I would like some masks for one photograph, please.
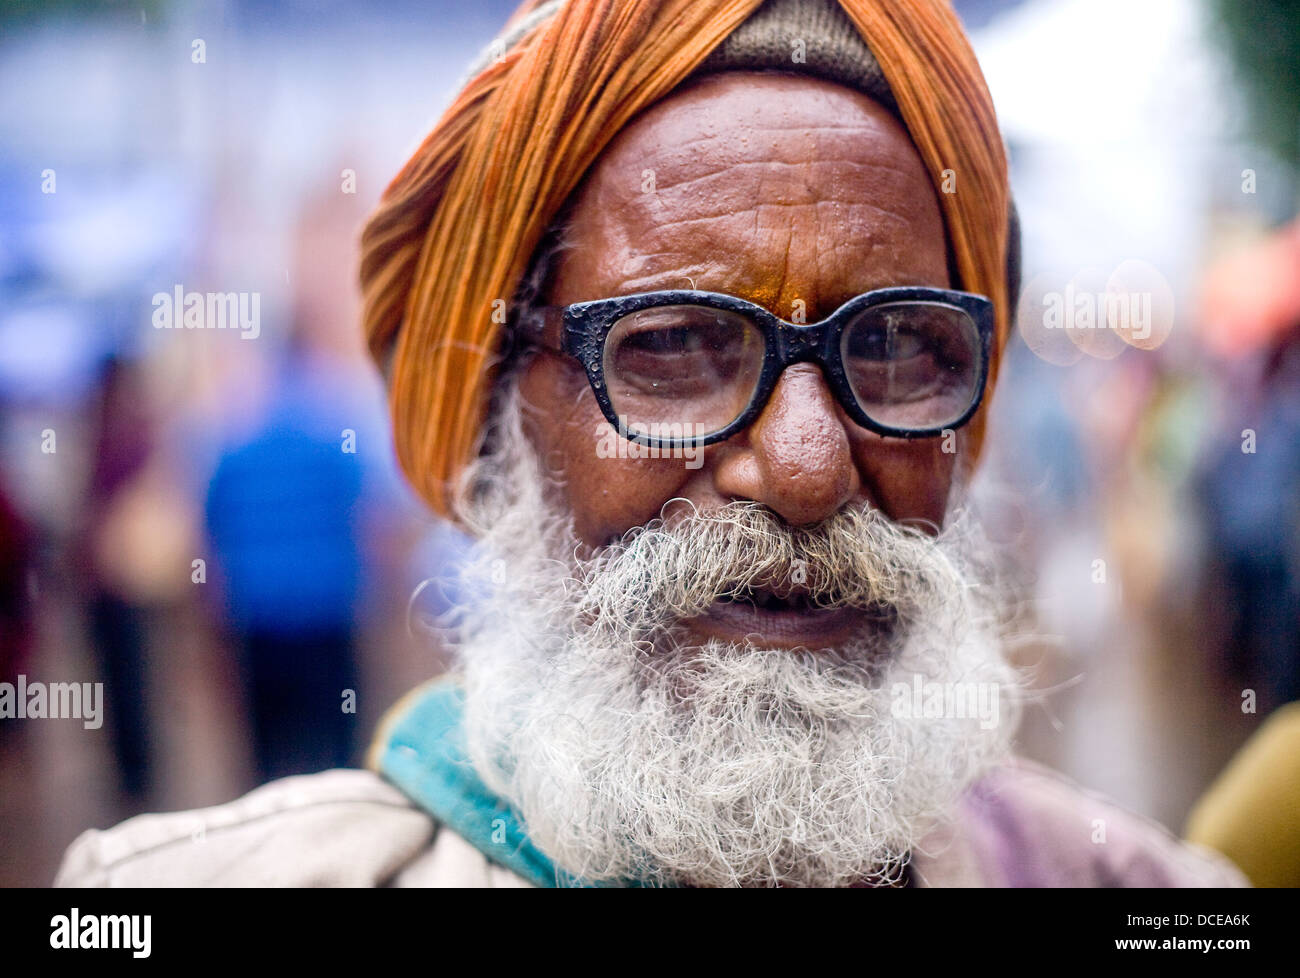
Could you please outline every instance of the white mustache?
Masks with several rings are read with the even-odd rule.
[[[816,606],[891,609],[904,614],[965,578],[965,571],[924,531],[892,522],[874,507],[851,507],[812,527],[789,527],[769,509],[755,502],[731,502],[716,511],[694,512],[674,522],[655,521],[584,561],[575,561],[574,576],[583,596],[576,609],[590,621],[606,617],[646,627],[672,619],[687,619],[705,612],[715,601],[764,590],[783,596],[797,591]]]

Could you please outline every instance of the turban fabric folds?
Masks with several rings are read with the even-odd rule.
[[[397,455],[410,481],[436,512],[450,516],[460,475],[479,450],[506,309],[546,229],[602,150],[632,118],[679,86],[760,4],[762,0],[565,0],[549,17],[538,17],[538,0],[527,0],[511,19],[521,38],[470,79],[443,117],[389,186],[363,233],[361,267],[365,327],[371,352],[382,365],[389,360],[391,402]],[[841,0],[841,6],[877,59],[917,151],[931,176],[940,203],[960,289],[987,295],[994,301],[1000,350],[1010,319],[1007,268],[1009,194],[1004,150],[989,93],[961,25],[947,0]],[[982,438],[984,411],[971,424],[976,451]]]

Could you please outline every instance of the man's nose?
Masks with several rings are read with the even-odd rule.
[[[819,367],[809,363],[798,363],[786,368],[759,419],[745,432],[744,440],[721,459],[715,472],[715,489],[728,498],[754,500],[772,509],[791,525],[813,524],[832,515],[858,494],[861,486],[844,421]]]

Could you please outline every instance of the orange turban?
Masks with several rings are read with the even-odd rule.
[[[390,186],[363,233],[361,267],[365,328],[372,354],[383,365],[391,354],[390,393],[397,455],[410,481],[436,512],[449,517],[459,476],[480,447],[500,336],[503,303],[508,305],[547,227],[605,146],[634,116],[676,88],[758,7],[763,0],[566,0],[552,16],[528,18],[541,0],[526,0],[509,21],[521,38],[473,77]],[[876,58],[906,127],[939,192],[947,170],[956,176],[954,192],[938,193],[960,287],[993,299],[1000,349],[1009,329],[1007,164],[990,96],[973,52],[947,0],[841,0],[841,5]],[[971,426],[976,450],[982,440],[983,410]]]

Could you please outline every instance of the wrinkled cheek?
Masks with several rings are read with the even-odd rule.
[[[943,526],[957,462],[966,446],[960,431],[956,436],[956,452],[945,452],[941,438],[909,442],[897,439],[886,439],[869,432],[862,432],[854,441],[853,449],[856,462],[873,497],[884,513],[895,521],[921,521]]]
[[[582,371],[554,362],[555,358],[541,357],[525,370],[519,385],[525,402],[525,432],[537,453],[553,498],[573,515],[578,538],[594,548],[658,516],[665,502],[673,497],[693,473],[682,459],[648,457],[649,450],[620,438],[601,412]]]
[[[627,529],[642,525],[659,516],[664,503],[675,496],[685,481],[686,473],[681,459],[628,459],[595,457],[589,444],[575,448],[567,493],[579,537],[590,546],[599,546],[624,533]]]

